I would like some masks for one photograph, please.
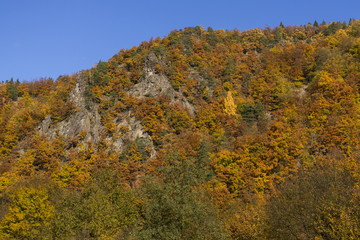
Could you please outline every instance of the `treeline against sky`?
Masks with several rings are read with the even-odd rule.
[[[94,68],[72,75],[23,83],[11,80],[0,85],[0,239],[356,239],[360,238],[360,148],[360,21],[352,20],[348,23],[310,24],[303,26],[284,26],[244,31],[231,31],[207,29],[195,27],[172,31],[167,37],[153,39],[129,50],[122,50],[106,62],[99,62]],[[79,109],[68,98],[79,77],[86,80],[86,103],[88,110],[97,105],[103,129],[99,143],[83,142],[86,131],[71,140],[59,134],[52,141],[39,133],[38,126],[49,114],[53,123],[63,122]],[[156,55],[156,61],[151,63],[155,74],[166,76],[174,90],[193,107],[193,111],[163,94],[137,98],[128,93],[144,76],[144,66],[150,52]],[[140,121],[144,129],[151,137],[156,153],[154,157],[150,157],[152,151],[141,138],[128,142],[121,153],[113,151],[111,142],[120,137],[116,129],[116,119],[121,119],[127,112]],[[130,131],[125,125],[120,135]]]

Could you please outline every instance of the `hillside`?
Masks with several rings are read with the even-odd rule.
[[[167,37],[152,39],[128,50],[122,50],[106,62],[99,62],[94,68],[56,79],[43,79],[26,83],[10,80],[0,85],[0,239],[355,239],[360,238],[359,191],[360,145],[360,21],[351,20],[348,24],[339,22],[270,28],[241,31],[216,30],[197,27],[174,30]]]

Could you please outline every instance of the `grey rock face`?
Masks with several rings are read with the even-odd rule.
[[[50,115],[46,117],[38,127],[40,134],[50,139],[54,139],[58,135],[63,136],[66,140],[70,140],[83,134],[85,134],[81,140],[84,143],[91,142],[96,145],[103,137],[112,145],[112,149],[118,152],[123,151],[125,146],[130,142],[139,139],[145,142],[147,149],[152,149],[150,153],[152,158],[156,153],[154,145],[149,134],[144,129],[140,121],[131,116],[131,111],[124,112],[121,119],[113,119],[116,124],[115,134],[111,137],[105,135],[104,128],[101,123],[101,117],[98,111],[98,104],[93,104],[88,110],[86,107],[86,100],[85,95],[87,83],[82,74],[79,74],[74,88],[69,95],[69,99],[77,109],[68,119],[57,123],[53,122]],[[143,71],[143,75],[140,80],[128,93],[138,98],[153,97],[163,95],[168,96],[172,102],[178,102],[193,115],[195,111],[193,106],[189,103],[181,91],[176,91],[172,86],[168,78],[163,73],[156,73],[155,68],[159,61],[155,54],[151,52],[147,57]]]
[[[171,85],[169,81],[165,76],[160,74],[156,74],[152,71],[146,68],[145,73],[145,77],[137,84],[131,89],[129,93],[136,97],[140,98],[147,97],[152,97],[161,95],[165,95],[173,99],[175,95],[175,91]]]
[[[57,123],[53,123],[49,114],[40,125],[38,131],[43,135],[49,138],[50,140],[55,138],[57,134],[63,136],[67,141],[76,137],[82,132],[86,132],[86,135],[84,139],[85,142],[91,141],[96,144],[100,139],[100,134],[102,130],[101,122],[101,118],[98,112],[98,105],[93,106],[90,111],[85,108],[85,98],[84,94],[86,89],[86,81],[79,74],[76,84],[74,88],[69,95],[69,100],[76,106],[78,111],[72,114],[70,118],[66,120]]]
[[[308,86],[307,85],[303,85],[303,86],[300,87],[302,88],[296,89],[293,90],[296,95],[297,93],[299,97],[302,98],[307,94],[307,90]]]
[[[116,129],[114,135],[118,137],[114,139],[109,138],[108,140],[113,142],[113,146],[114,150],[119,152],[123,150],[126,145],[127,144],[138,139],[142,139],[146,144],[147,148],[151,149],[150,156],[151,158],[155,156],[156,151],[150,136],[143,128],[141,122],[131,115],[131,111],[127,111],[129,112],[123,113],[124,117],[121,119],[116,119],[117,123]]]
[[[77,81],[74,88],[69,95],[69,100],[77,107],[81,109],[85,109],[85,99],[86,101],[84,94],[86,90],[86,81],[80,76],[78,76]]]
[[[101,123],[101,117],[98,111],[98,105],[94,104],[90,109],[91,110],[86,109],[86,100],[85,96],[86,86],[86,80],[80,75],[79,75],[75,86],[69,95],[69,101],[72,101],[77,109],[69,118],[63,121],[56,123],[53,122],[50,115],[45,118],[38,127],[39,133],[51,140],[55,138],[58,135],[63,136],[66,140],[70,140],[76,137],[83,133],[87,133],[81,141],[85,143],[91,142],[96,145],[104,135],[104,129]],[[113,120],[118,123],[114,135],[117,138],[111,137],[104,138],[112,145],[112,149],[120,153],[128,143],[139,138],[145,142],[148,148],[152,149],[150,154],[152,158],[156,152],[150,136],[143,128],[140,122],[131,116],[130,112],[123,113],[124,118]]]
[[[172,102],[178,102],[186,109],[192,114],[194,115],[195,109],[187,100],[183,95],[181,91],[176,91],[172,86],[169,80],[165,75],[160,73],[156,73],[155,67],[159,62],[158,57],[157,59],[156,55],[151,51],[147,57],[143,71],[143,76],[140,80],[140,82],[133,87],[128,93],[138,98],[150,97],[154,97],[162,95],[168,96]]]

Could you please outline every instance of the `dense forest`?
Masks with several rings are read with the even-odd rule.
[[[302,26],[283,26],[243,31],[205,29],[201,26],[175,30],[165,37],[152,39],[128,50],[122,50],[106,62],[100,62],[90,69],[56,79],[46,78],[30,82],[9,80],[0,84],[0,239],[360,239],[360,21],[352,19],[348,22],[315,23]]]

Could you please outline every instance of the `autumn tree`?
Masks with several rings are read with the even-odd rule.
[[[327,165],[323,167],[300,171],[298,175],[288,180],[271,199],[267,207],[267,235],[269,238],[284,239],[307,239],[311,238],[330,239],[355,239],[359,237],[359,231],[358,220],[351,215],[351,201],[354,182],[349,172],[336,166]]]
[[[193,166],[192,160],[182,160],[178,154],[167,155],[167,165],[158,169],[162,177],[160,180],[150,176],[143,181],[143,185],[141,191],[142,196],[146,199],[147,204],[145,206],[144,221],[139,232],[136,233],[139,239],[223,239],[227,236],[224,233],[223,227],[217,216],[217,213],[211,202],[207,197],[202,190],[197,188],[198,181],[194,172],[198,170]]]
[[[130,231],[135,225],[136,220],[139,218],[141,205],[139,201],[131,190],[120,184],[119,174],[111,169],[102,169],[97,171],[84,189],[79,192],[73,191],[65,192],[62,198],[54,209],[55,215],[51,222],[50,231],[49,236],[54,239],[103,238],[125,238],[129,237]]]
[[[38,239],[43,236],[54,214],[54,206],[51,205],[46,189],[40,188],[39,189],[28,187],[23,187],[16,191],[12,197],[13,202],[9,208],[9,210],[0,223],[0,235],[4,239]]]

